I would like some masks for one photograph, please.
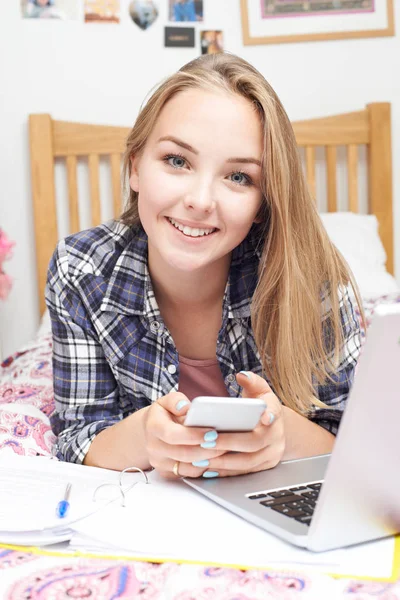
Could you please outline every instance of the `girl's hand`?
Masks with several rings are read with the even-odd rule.
[[[188,398],[181,392],[173,392],[162,397],[152,404],[146,411],[146,416],[144,420],[144,432],[145,444],[149,462],[165,478],[177,478],[173,471],[174,465],[178,463],[178,477],[200,477],[206,468],[193,465],[193,463],[214,459],[224,454],[225,450],[214,449],[217,434],[209,428],[185,427],[182,423],[190,405]],[[206,447],[200,445],[205,443]]]
[[[211,458],[205,474],[206,477],[222,477],[255,472],[272,468],[281,461],[285,450],[285,435],[282,405],[265,380],[256,374],[248,372],[242,372],[237,375],[237,381],[243,388],[243,397],[260,398],[265,401],[267,407],[260,419],[259,423],[253,431],[240,433],[220,433],[216,443],[216,449],[223,451],[219,457]]]

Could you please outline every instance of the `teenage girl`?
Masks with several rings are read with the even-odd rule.
[[[46,298],[52,321],[54,352],[53,363],[56,410],[51,423],[58,437],[57,456],[64,460],[120,470],[133,465],[145,469],[155,467],[163,476],[222,477],[272,468],[281,460],[331,452],[353,377],[360,346],[360,329],[347,291],[353,280],[344,261],[327,237],[304,179],[292,127],[276,93],[257,70],[239,57],[223,53],[196,58],[169,78],[154,92],[140,113],[127,141],[125,166],[131,189],[126,210],[119,220],[69,236],[58,244],[49,268]],[[198,395],[262,397],[267,407],[257,427],[250,433],[223,433],[203,428],[187,428],[182,423],[192,398]]]

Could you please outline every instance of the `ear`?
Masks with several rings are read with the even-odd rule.
[[[131,162],[131,171],[130,178],[129,180],[131,189],[136,192],[139,192],[139,173],[138,169],[139,165],[139,157],[135,156],[131,156],[130,160]]]
[[[264,221],[263,214],[264,210],[264,206],[263,202],[262,202],[254,219],[253,223],[258,224],[262,223]]]

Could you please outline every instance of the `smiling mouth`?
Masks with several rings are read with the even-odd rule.
[[[194,238],[204,237],[208,236],[218,230],[216,228],[210,228],[206,229],[202,228],[194,228],[181,224],[175,220],[169,217],[166,218],[172,225],[186,236]]]

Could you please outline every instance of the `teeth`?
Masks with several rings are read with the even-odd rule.
[[[216,230],[214,229],[216,228],[208,229],[193,228],[186,226],[184,226],[173,219],[168,217],[168,219],[172,225],[182,232],[185,235],[192,237],[199,237],[208,235]]]

